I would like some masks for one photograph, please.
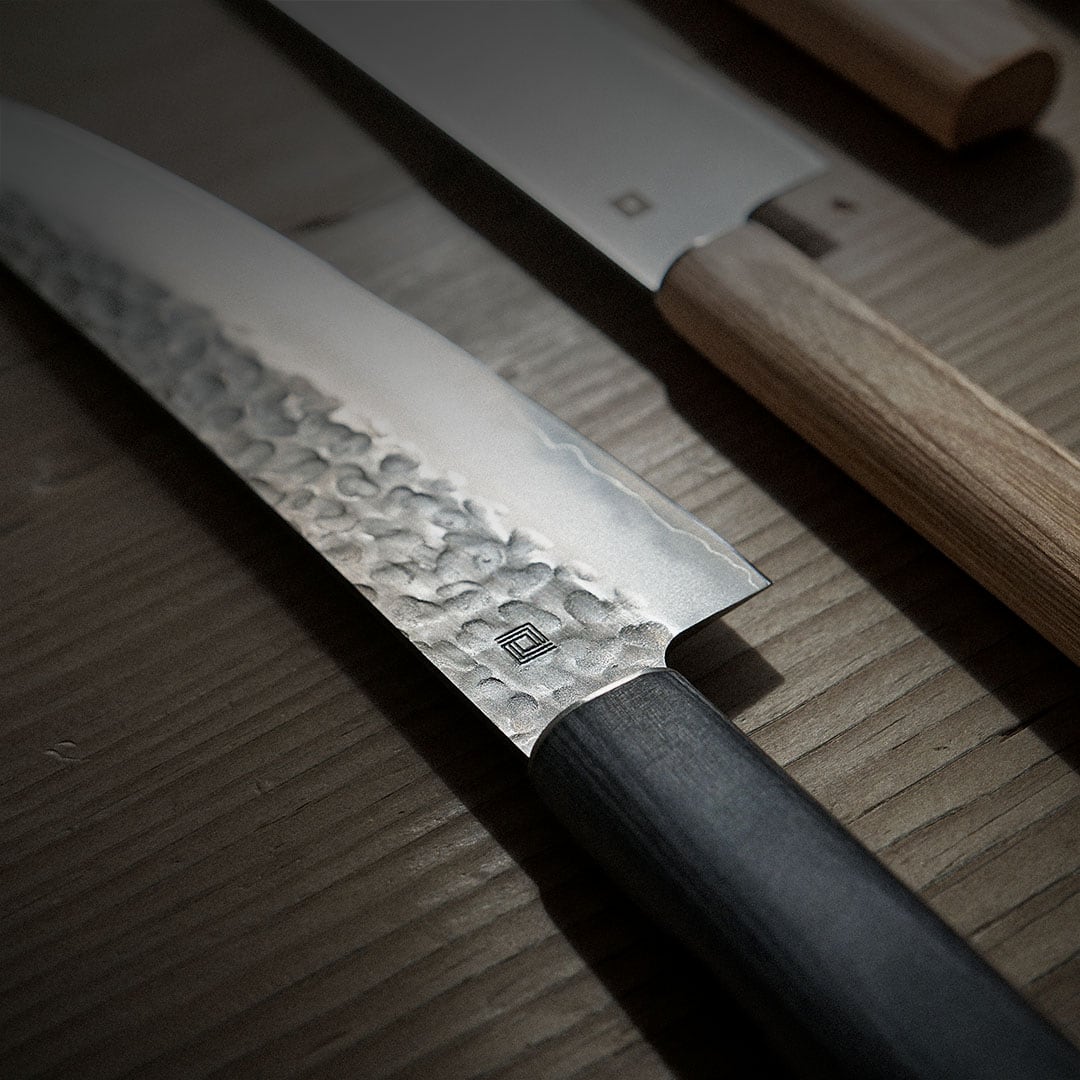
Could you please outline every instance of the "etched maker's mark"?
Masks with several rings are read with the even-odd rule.
[[[556,649],[557,645],[531,623],[525,623],[499,636],[494,640],[519,664],[525,664]]]

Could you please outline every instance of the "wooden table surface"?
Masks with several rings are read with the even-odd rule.
[[[731,1000],[636,913],[573,846],[528,790],[524,761],[243,487],[6,273],[0,277],[0,721],[2,725],[0,1071],[4,1077],[741,1077],[770,1074],[768,1049]],[[10,1],[0,5],[0,88],[133,148],[272,224],[480,357],[730,538],[776,585],[674,651],[673,662],[1076,1041],[1080,1034],[1080,671],[673,336],[639,289],[486,171],[254,4]],[[1075,452],[1080,449],[1080,20],[1063,0],[1020,9],[1061,55],[1063,83],[1037,134],[952,158],[748,20],[706,0],[680,0],[652,12],[702,50],[747,94],[823,151],[831,169],[781,204],[830,243],[822,263],[839,279]]]

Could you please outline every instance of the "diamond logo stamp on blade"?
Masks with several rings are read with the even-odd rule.
[[[557,648],[556,644],[530,623],[525,623],[496,638],[496,642],[519,664],[525,664]]]

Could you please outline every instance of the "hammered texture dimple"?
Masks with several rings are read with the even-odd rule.
[[[214,312],[167,290],[102,253],[92,242],[36,212],[24,194],[0,197],[0,257],[191,430],[301,534],[526,752],[550,720],[580,700],[639,672],[661,666],[671,631],[646,617],[630,598],[598,588],[588,568],[563,563],[542,537],[516,527],[389,434],[345,425],[333,417],[339,404],[301,376],[276,370],[224,329]],[[497,640],[523,627],[556,645],[525,660]]]

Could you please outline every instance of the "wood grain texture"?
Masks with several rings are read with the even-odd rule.
[[[47,310],[5,276],[0,282],[0,1017],[0,1072],[15,1077],[590,1077],[638,1080],[773,1074],[767,1049],[746,1017],[620,897],[530,794],[524,763],[258,505]],[[10,1],[0,5],[0,87],[132,147],[263,218],[473,352],[726,535],[776,582],[766,593],[674,650],[678,667],[1071,1037],[1080,1042],[1080,735],[1080,672],[1001,605],[675,337],[640,292],[482,169],[256,13],[201,0],[164,4]],[[1062,86],[1033,139],[959,162],[935,151],[749,21],[689,0],[658,12],[709,58],[822,150],[830,171],[782,203],[837,243],[821,262],[829,273],[1075,453],[1080,447],[1077,349],[1080,207],[1068,198],[1080,145],[1080,48],[1068,10],[1023,9],[1062,58]]]
[[[1007,132],[1031,126],[1044,109],[1058,82],[1054,56],[1026,25],[1009,0],[974,0],[970,2],[919,0],[735,0],[740,6],[948,148],[955,149]]]
[[[666,277],[656,300],[666,319],[702,353],[1074,660],[1080,661],[1080,460],[831,280],[811,259],[764,227],[753,221],[679,258]]]

